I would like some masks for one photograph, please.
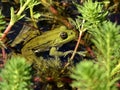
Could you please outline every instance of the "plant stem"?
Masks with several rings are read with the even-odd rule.
[[[3,33],[2,37],[0,38],[1,42],[6,36],[11,29],[13,25],[9,24],[5,31]]]
[[[77,43],[73,53],[72,54],[71,58],[70,59],[70,60],[74,60],[73,59],[76,53],[79,46],[79,44],[81,40],[82,34],[84,32],[80,31]]]
[[[2,62],[5,63],[6,63],[6,55],[5,48],[2,48],[2,56],[4,61]]]
[[[30,7],[30,14],[34,27],[37,28],[37,26],[34,19],[33,12],[33,7]]]
[[[74,28],[73,27],[68,21],[67,19],[60,15],[57,9],[56,9],[45,0],[41,0],[41,2],[51,13],[55,15],[55,18],[61,22],[67,27],[70,29]]]
[[[18,20],[15,16],[13,17],[11,16],[11,19],[9,24],[8,26],[4,32],[0,40],[3,40],[11,29],[12,27],[15,24],[15,22],[17,22]],[[20,9],[17,14],[15,15],[18,16],[19,18],[22,13],[25,9],[27,6],[31,2],[31,0],[27,0],[27,2]],[[16,20],[12,19],[12,18],[16,18]],[[14,12],[11,12],[11,13],[14,13]],[[12,14],[11,14],[12,15]]]
[[[70,62],[71,61],[72,61],[77,51],[79,44],[80,43],[83,31],[81,30],[79,34],[78,40],[75,48],[70,59],[68,63],[66,64],[65,65],[62,71],[60,72],[63,73],[65,69],[69,66]]]
[[[27,0],[27,1],[20,9],[17,14],[19,16],[20,16],[27,6],[31,1],[32,0]]]
[[[78,48],[81,41],[81,39],[83,32],[87,29],[83,27],[83,23],[81,26],[81,27],[78,25],[76,25],[79,31],[79,35],[78,40],[73,52],[71,57],[70,58],[70,59],[67,63],[67,65],[66,63],[62,71],[60,72],[63,73],[65,69],[69,66],[74,57],[76,53]],[[84,23],[86,21],[84,20],[81,22]]]
[[[0,38],[1,42],[6,36],[11,29],[13,25],[9,24],[5,31],[3,33],[2,37]],[[2,50],[3,64],[4,67],[4,63],[6,62],[6,56],[5,49],[3,48],[1,48]]]

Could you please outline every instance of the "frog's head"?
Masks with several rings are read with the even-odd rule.
[[[60,28],[59,26],[59,31],[57,28],[56,32],[57,30],[57,34],[55,35],[57,35],[55,39],[54,40],[54,46],[60,46],[73,40],[76,39],[77,35],[77,32],[76,31],[67,29],[65,26],[61,26]]]

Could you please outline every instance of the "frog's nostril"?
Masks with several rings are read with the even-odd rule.
[[[70,35],[74,35],[74,32],[70,32]]]

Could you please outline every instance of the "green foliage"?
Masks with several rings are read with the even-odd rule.
[[[2,14],[1,9],[0,12],[0,38],[2,35],[3,30],[5,30],[6,25],[6,21],[3,19],[5,18]],[[0,41],[0,48],[4,47],[5,49],[6,47],[2,41]]]
[[[85,23],[84,27],[85,26],[88,28],[94,25],[97,25],[107,19],[106,18],[106,17],[108,13],[106,10],[104,10],[102,3],[98,2],[94,1],[96,2],[92,2],[92,0],[87,0],[82,4],[84,5],[75,4],[77,8],[79,13],[81,13],[82,17],[79,16],[78,18],[84,20],[85,21],[84,25]]]
[[[120,50],[120,44],[119,46],[120,42],[120,33],[119,35],[120,26],[118,26],[115,24],[108,21],[109,22],[104,22],[96,28],[93,28],[91,31],[91,33],[93,37],[92,41],[95,45],[97,49],[96,51],[98,55],[99,56],[103,58],[105,60],[109,59],[108,58],[110,59],[119,58],[120,53],[119,48]],[[117,52],[117,56],[116,54]]]
[[[115,83],[120,79],[119,72],[120,74],[120,61],[119,63],[120,57],[120,38],[120,33],[119,35],[120,26],[116,26],[116,24],[114,24],[108,21],[109,22],[102,22],[104,23],[97,27],[99,28],[94,28],[92,32],[91,30],[91,33],[93,37],[92,41],[95,45],[96,49],[95,50],[96,54],[96,58],[95,61],[83,61],[77,65],[75,69],[73,70],[73,74],[70,76],[74,79],[75,79],[73,83],[72,84],[73,87],[77,87],[81,89],[80,90],[113,90],[117,90]],[[93,84],[94,83],[96,84]]]
[[[56,85],[59,88],[64,87],[65,83],[60,80],[70,74],[73,79],[71,86],[79,89],[80,90],[117,90],[116,85],[117,81],[120,80],[120,61],[119,63],[120,57],[120,26],[118,26],[106,20],[106,16],[108,15],[108,10],[107,12],[104,8],[103,3],[99,2],[91,2],[94,0],[82,0],[85,1],[83,5],[75,4],[78,10],[78,12],[83,16],[78,16],[75,20],[71,19],[71,23],[79,30],[79,36],[81,36],[80,41],[83,36],[87,34],[91,35],[92,39],[86,39],[91,40],[93,45],[94,43],[94,50],[96,57],[94,60],[88,61],[83,61],[77,64],[73,69],[71,74],[70,71],[71,68],[67,67],[63,73],[60,72],[63,70],[63,66],[61,63],[59,59],[55,60],[52,59],[48,60],[41,58],[35,61],[33,67],[35,70],[35,75],[39,77],[41,82],[45,84],[45,89],[51,90],[49,89]],[[32,65],[27,64],[24,58],[16,57],[18,58],[13,58],[6,63],[0,74],[0,78],[1,76],[2,80],[0,83],[0,90],[30,90],[31,88],[31,83],[30,81],[31,77],[30,73],[31,69],[30,66]],[[35,12],[34,12],[33,8],[34,6],[39,4],[40,2],[41,1],[47,6],[49,3],[47,0],[20,0],[20,7],[17,13],[15,15],[15,12],[13,8],[11,8],[11,16],[10,25],[14,25],[17,21],[25,16],[24,11],[29,8],[30,9],[30,13],[31,21],[33,22],[33,26],[36,27],[36,22],[40,16],[42,14]],[[5,23],[2,18],[4,18],[1,14],[0,19],[0,30],[4,30],[5,26],[4,27]],[[43,16],[45,15],[47,16],[47,13],[44,12],[47,12],[51,10],[42,9],[42,13],[45,13]],[[51,2],[55,0],[50,0],[50,4],[54,6],[55,3],[51,4],[53,3]],[[0,45],[3,47],[4,45],[2,41],[0,41]],[[54,16],[51,17],[53,18],[52,21],[54,21],[55,20]],[[48,17],[45,20],[51,19],[50,17]],[[52,10],[53,10],[54,13],[54,7]],[[48,15],[52,15],[54,14],[49,14]],[[86,33],[85,31],[89,30]],[[59,3],[57,3],[58,5],[59,7]],[[62,3],[65,4],[67,3]],[[84,35],[82,34],[85,33]]]
[[[80,6],[78,9],[78,11],[82,13],[82,16],[86,21],[94,23],[99,23],[101,21],[105,20],[105,15],[106,17],[107,13],[103,8],[103,4],[102,6],[100,2],[94,2],[93,4],[92,0],[89,0],[82,5],[84,6]]]
[[[92,40],[96,47],[97,48],[96,53],[98,62],[102,64],[105,69],[106,67],[107,78],[108,84],[111,84],[108,86],[112,86],[116,81],[120,79],[120,77],[116,74],[119,74],[120,70],[120,64],[119,62],[120,58],[119,54],[120,56],[120,36],[119,29],[120,31],[120,26],[116,26],[116,24],[112,23],[108,21],[109,22],[105,22],[101,25],[97,27],[99,28],[94,28],[94,32],[93,30],[92,33],[94,39]]]
[[[4,30],[6,25],[6,23],[4,19],[4,17],[1,12],[1,9],[0,12],[0,33],[2,29],[3,30]],[[1,35],[0,34],[0,36],[1,36]]]
[[[105,11],[104,10],[102,5],[98,2],[94,2],[94,3],[90,0],[87,1],[89,2],[86,2],[82,5],[84,6],[76,5],[80,13],[81,11],[82,17],[77,17],[86,21],[85,22],[83,25],[83,28],[87,28],[88,31],[92,38],[91,39],[91,40],[94,45],[94,50],[96,57],[94,60],[88,61],[83,61],[76,65],[76,66],[72,71],[71,78],[73,78],[74,79],[72,84],[72,87],[76,87],[81,90],[117,90],[116,85],[117,81],[120,80],[120,61],[119,63],[120,57],[120,26],[116,24],[106,20],[106,18],[107,12]],[[82,22],[77,22],[77,25],[80,25],[81,23]]]
[[[34,66],[36,67],[36,70],[39,70],[37,72],[40,77],[40,79],[41,77],[44,82],[46,79],[46,77],[50,77],[54,78],[59,77],[58,74],[60,72],[61,68],[61,64],[60,60],[53,60],[55,59],[46,60],[41,57],[40,56],[39,62],[37,59]],[[41,67],[42,67],[42,68],[41,69]],[[53,70],[54,70],[54,71],[53,72]],[[51,71],[52,71],[52,72],[51,73]]]
[[[40,2],[39,0],[31,0],[31,1],[28,5],[29,8],[33,7],[32,8],[37,5],[41,3]],[[25,1],[26,1],[27,0],[25,0]]]
[[[5,66],[1,71],[0,76],[2,79],[2,81],[0,83],[0,90],[31,90],[30,87],[31,83],[30,81],[31,77],[30,73],[31,69],[30,67],[31,65],[25,62],[27,61],[23,58],[21,57],[12,57],[5,65]]]
[[[71,78],[75,79],[74,80],[71,85],[73,86],[71,87],[77,87],[81,90],[106,90],[106,84],[107,86],[106,77],[107,75],[102,73],[106,72],[105,71],[104,67],[100,66],[98,63],[94,63],[91,61],[82,61],[81,63],[77,64],[75,68],[73,70],[73,75],[72,73]]]
[[[14,10],[12,6],[11,9],[11,16],[10,25],[14,25],[14,23],[15,23],[19,20],[25,16],[23,13],[25,10],[31,7],[35,7],[34,6],[39,4],[40,3],[36,0],[27,0],[23,1],[25,0],[20,0],[20,8],[18,12],[17,13],[16,15],[14,12]]]
[[[49,60],[45,59],[44,60],[41,56],[39,59],[34,62],[34,67],[36,71],[36,75],[41,79],[41,82],[49,84],[49,82],[54,82],[53,87],[55,85],[59,88],[64,86],[64,82],[61,81],[62,79],[63,78],[67,76],[69,76],[67,75],[71,72],[69,72],[69,68],[68,67],[65,71],[65,73],[61,73],[61,72],[63,68],[61,61],[58,59],[54,59],[50,58]]]

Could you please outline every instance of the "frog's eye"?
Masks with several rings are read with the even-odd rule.
[[[68,36],[67,32],[62,32],[61,31],[60,36],[62,39],[66,39]]]

